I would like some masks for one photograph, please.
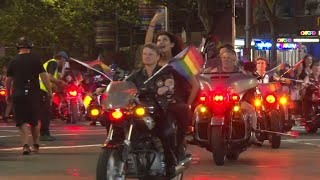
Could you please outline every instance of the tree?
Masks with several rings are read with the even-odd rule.
[[[271,55],[271,67],[273,67],[277,65],[278,64],[277,59],[277,46],[276,48],[277,41],[277,37],[278,33],[277,28],[278,18],[276,14],[276,10],[277,4],[279,1],[275,0],[269,1],[269,5],[267,2],[267,0],[259,0],[259,3],[262,9],[269,24],[270,28],[272,44]]]

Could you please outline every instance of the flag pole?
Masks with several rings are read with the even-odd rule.
[[[147,79],[144,83],[144,86],[146,84],[157,75],[166,67],[169,65],[168,63],[166,64],[162,67],[153,75]]]
[[[282,77],[289,72],[293,70],[300,66],[302,62],[304,61],[303,59],[297,62],[294,66],[289,69],[280,76],[280,78]],[[296,65],[299,65],[299,66]],[[296,66],[297,66],[297,67]]]
[[[279,64],[279,65],[266,72],[266,74],[267,74],[275,70],[283,64]]]
[[[93,71],[97,72],[105,77],[111,81],[113,81],[112,78],[111,78],[102,72],[94,68],[87,64],[75,59],[70,57],[70,61],[71,60],[78,63],[79,64],[80,64],[88,68],[89,69],[93,70]]]

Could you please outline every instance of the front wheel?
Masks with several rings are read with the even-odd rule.
[[[213,126],[211,129],[211,146],[213,157],[214,160],[216,165],[220,166],[224,165],[225,160],[226,156],[226,147],[224,135],[223,128],[222,126]]]
[[[239,151],[235,150],[231,152],[229,152],[226,156],[226,158],[231,161],[236,161],[239,157],[239,153],[240,155]]]
[[[316,133],[318,129],[318,127],[317,127],[311,122],[307,122],[305,126],[305,129],[307,133],[312,134]]]
[[[125,180],[125,174],[122,167],[122,160],[121,160],[119,152],[115,149],[103,149],[99,156],[99,157],[96,170],[96,180]]]
[[[70,104],[71,108],[70,106],[70,111],[69,118],[72,124],[76,124],[80,119],[80,111],[79,106],[77,102],[71,102]]]
[[[269,113],[270,127],[271,131],[277,132],[281,132],[281,121],[279,112],[275,110],[271,110]],[[281,141],[281,136],[277,134],[271,134],[270,137],[269,141],[271,145],[271,147],[275,149],[280,147]]]

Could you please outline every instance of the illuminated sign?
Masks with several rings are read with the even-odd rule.
[[[292,38],[277,38],[277,42],[280,43],[288,43],[292,42]]]
[[[299,48],[298,44],[296,43],[277,43],[277,49],[282,50],[297,49]]]
[[[303,36],[317,36],[317,31],[300,31],[300,35]]]
[[[271,50],[272,46],[272,45],[271,41],[256,41],[255,44],[255,49],[260,50]],[[299,48],[299,45],[296,43],[277,43],[276,45],[278,50],[284,50],[295,49]]]
[[[258,50],[270,50],[272,46],[272,43],[269,41],[256,41],[255,44],[255,48]]]

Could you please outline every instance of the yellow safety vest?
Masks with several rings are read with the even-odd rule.
[[[44,91],[48,92],[48,91],[43,82],[40,76],[39,77],[40,89]],[[58,62],[54,59],[51,59],[49,60],[43,64],[43,66],[46,72],[47,72],[47,67],[50,62]],[[58,77],[58,69],[57,67],[54,73],[53,77],[57,79]],[[52,83],[49,84],[52,86]]]

